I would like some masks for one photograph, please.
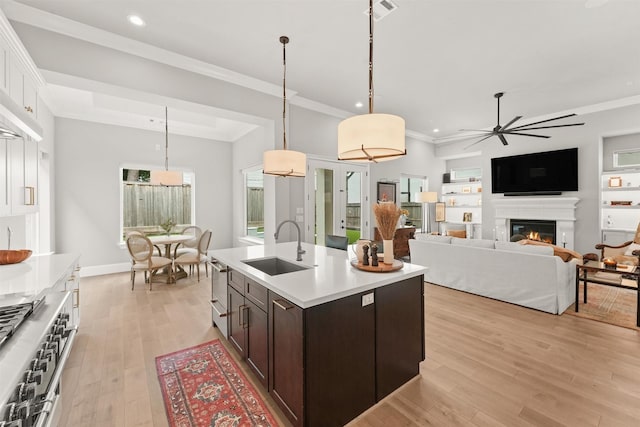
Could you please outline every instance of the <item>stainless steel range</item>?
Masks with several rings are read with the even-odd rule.
[[[77,331],[77,325],[70,324],[70,316],[73,306],[70,292],[51,292],[29,303],[0,307],[0,380],[0,427],[40,427],[57,425],[60,414],[60,379]]]

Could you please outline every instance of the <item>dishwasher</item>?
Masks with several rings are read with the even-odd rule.
[[[217,326],[221,334],[227,339],[227,329],[227,266],[216,259],[211,259],[210,264],[212,268],[211,283],[211,297],[210,304],[212,308],[212,325]]]

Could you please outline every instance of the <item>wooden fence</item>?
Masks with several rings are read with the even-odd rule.
[[[146,183],[134,183],[128,182],[123,184],[123,224],[125,228],[155,226],[165,222],[170,219],[177,224],[191,224],[191,200],[192,194],[190,185],[176,186],[167,186],[153,185]]]

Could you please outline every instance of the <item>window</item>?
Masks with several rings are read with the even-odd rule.
[[[615,151],[613,154],[613,161],[614,167],[636,167],[640,166],[640,149],[633,149],[631,150],[627,150]]]
[[[193,190],[193,174],[188,172],[168,172],[161,170],[151,170],[128,168],[122,168],[121,177],[122,207],[121,212],[122,218],[121,222],[122,226],[120,235],[123,241],[128,232],[135,230],[141,231],[147,235],[162,234],[168,229],[172,232],[180,232],[182,228],[195,223],[193,212],[194,197]]]
[[[418,229],[422,229],[423,207],[423,203],[417,202],[416,199],[416,193],[427,191],[426,179],[422,177],[403,175],[400,179],[400,208],[406,210],[408,213],[405,225],[410,226],[414,226]]]
[[[253,238],[264,239],[264,176],[261,168],[248,169],[244,173],[244,184],[246,191],[245,195],[246,199],[245,220],[245,236]]]
[[[472,167],[470,168],[465,168],[451,169],[450,176],[452,181],[459,181],[457,180],[467,181],[472,178],[481,179],[482,175],[482,169],[478,167]]]

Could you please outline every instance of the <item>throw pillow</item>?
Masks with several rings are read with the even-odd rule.
[[[627,248],[624,254],[624,255],[629,256],[634,256],[632,252],[635,250],[636,250],[640,249],[640,244],[632,243],[627,247]]]
[[[466,230],[447,230],[446,232],[448,236],[450,236],[460,238],[466,238]]]
[[[522,252],[532,254],[551,256],[554,255],[553,249],[551,247],[547,246],[527,245],[523,245],[516,242],[511,242],[495,241],[495,249],[508,251],[515,252]]]

